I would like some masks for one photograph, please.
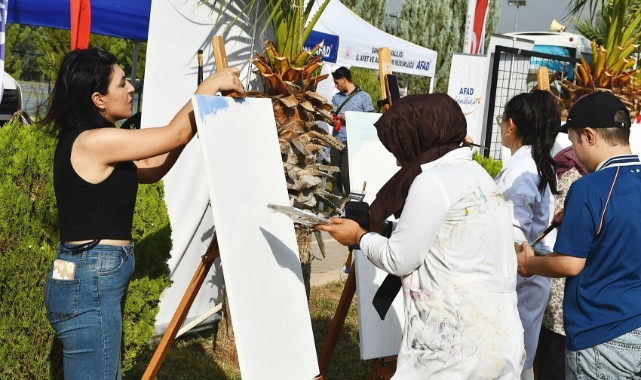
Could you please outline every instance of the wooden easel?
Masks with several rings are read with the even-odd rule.
[[[352,264],[333,319],[327,336],[323,346],[319,360],[320,373],[323,375],[328,372],[330,362],[337,344],[339,338],[344,326],[344,323],[356,290],[356,285],[355,268]],[[371,370],[367,380],[388,380],[393,376],[396,370],[396,356],[389,357],[370,360],[371,364]],[[391,52],[389,48],[378,48],[379,60],[379,75],[381,87],[381,98],[385,100],[388,96],[385,81],[385,75],[392,74]],[[383,112],[389,108],[389,104],[383,105]]]
[[[388,99],[388,101],[382,108],[383,112],[387,111],[390,107],[389,98],[390,95],[386,85],[386,75],[392,74],[391,50],[388,47],[378,48],[378,52],[379,60],[378,58],[379,70],[379,76],[381,92],[381,99]]]
[[[155,378],[178,332],[188,313],[190,308],[210,269],[214,261],[220,254],[216,235],[215,234],[205,254],[201,256],[201,260],[191,281],[179,305],[148,366],[142,378],[144,380],[151,380]]]
[[[541,66],[537,69],[536,73],[537,81],[537,89],[542,90],[549,91],[550,89],[549,78],[549,72],[546,66]]]
[[[175,339],[177,334],[187,315],[193,302],[199,291],[215,259],[219,257],[220,253],[218,245],[217,237],[215,234],[205,254],[201,256],[201,260],[191,281],[177,309],[150,362],[141,380],[154,380],[169,350]],[[216,66],[216,70],[221,70],[228,67],[228,61],[222,37],[217,35],[212,38],[212,45]],[[238,98],[245,97],[245,94],[240,94],[235,91],[231,91],[222,94]],[[324,380],[323,375],[314,378],[314,380]]]

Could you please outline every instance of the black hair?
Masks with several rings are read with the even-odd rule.
[[[615,112],[614,119],[615,123],[623,124],[623,127],[601,128],[596,128],[595,130],[609,145],[629,145],[629,142],[631,123],[630,117],[628,111],[622,109]]]
[[[551,151],[560,126],[560,120],[556,100],[550,92],[541,90],[536,90],[531,93],[523,93],[515,96],[506,104],[503,116],[504,121],[511,118],[516,127],[516,135],[524,145],[532,145],[532,156],[535,162],[540,179],[538,190],[542,193],[548,184],[553,194],[557,194],[557,181],[555,171],[555,164],[551,155]]]
[[[117,63],[116,57],[107,51],[100,48],[77,49],[66,54],[61,63],[53,89],[49,99],[49,108],[43,120],[44,124],[53,123],[53,132],[59,136],[71,130],[79,128],[88,129],[113,125],[112,123],[102,117],[98,109],[92,101],[92,93],[97,92],[103,95],[107,93],[112,74],[113,65]]]
[[[340,79],[344,78],[348,80],[350,82],[352,82],[351,75],[351,73],[349,69],[343,66],[342,66],[335,70],[332,74],[333,79]]]

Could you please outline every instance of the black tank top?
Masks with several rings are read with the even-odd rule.
[[[57,201],[61,241],[72,241],[102,239],[131,240],[132,223],[138,185],[138,181],[135,164],[131,162],[118,163],[112,173],[103,181],[97,184],[91,184],[80,177],[73,168],[70,159],[73,143],[83,129],[76,129],[60,137],[54,156],[54,188]]]

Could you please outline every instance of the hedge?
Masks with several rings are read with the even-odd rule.
[[[24,126],[17,121],[0,128],[0,247],[0,379],[39,379],[56,378],[60,376],[61,355],[59,342],[54,341],[54,332],[46,320],[44,304],[44,285],[48,269],[54,258],[58,239],[57,214],[53,189],[52,162],[56,139],[37,126]],[[169,220],[164,201],[162,184],[140,186],[134,220],[134,230],[136,267],[126,300],[124,311],[124,333],[123,370],[128,371],[133,367],[139,354],[146,349],[153,334],[160,293],[170,284],[167,263],[171,246]]]
[[[491,158],[485,157],[474,152],[473,157],[489,174],[493,178],[495,178],[502,168],[502,160],[495,160]]]

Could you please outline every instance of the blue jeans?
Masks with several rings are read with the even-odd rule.
[[[577,351],[566,350],[566,379],[572,380],[577,379],[610,379],[614,380],[623,379],[641,379],[641,328],[632,331],[607,342],[585,349]]]
[[[103,379],[107,380],[121,379],[122,304],[134,267],[133,243],[125,246],[98,245],[85,252],[73,254],[63,245],[59,243],[57,258],[75,263],[75,278],[71,280],[52,279],[53,266],[49,269],[45,290],[45,303],[48,319],[62,343],[63,353],[64,376],[66,380],[83,379]]]

